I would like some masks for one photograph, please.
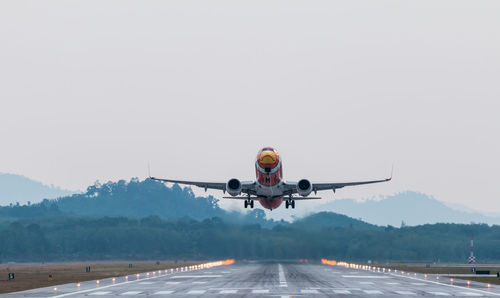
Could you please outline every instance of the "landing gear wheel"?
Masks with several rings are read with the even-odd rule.
[[[286,209],[290,208],[289,207],[289,200],[286,200],[285,203]]]
[[[254,206],[254,202],[255,201],[251,200],[249,202],[250,209],[251,207],[253,210]]]
[[[246,199],[244,202],[244,207],[247,208],[248,206],[248,202]]]
[[[293,200],[292,199],[291,204],[292,209],[295,209],[295,201]]]

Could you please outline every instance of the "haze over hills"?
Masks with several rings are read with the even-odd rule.
[[[289,221],[296,220],[306,216],[323,211],[335,212],[373,224],[381,226],[401,226],[402,222],[410,226],[433,223],[477,223],[500,224],[500,216],[489,216],[473,210],[469,212],[452,207],[426,194],[410,191],[400,193],[377,200],[358,201],[350,199],[339,199],[321,204],[301,201],[295,209],[278,208],[269,213],[257,208],[252,211],[242,208],[235,211],[229,211],[220,207],[217,198],[211,196],[205,197],[196,197],[190,188],[182,188],[177,185],[168,188],[163,184],[148,180],[140,181],[134,178],[129,182],[125,181],[111,182],[89,186],[86,192],[78,194],[52,186],[48,186],[20,175],[0,174],[0,205],[7,206],[11,203],[19,202],[22,206],[29,201],[33,204],[45,198],[60,198],[55,201],[48,201],[31,209],[15,210],[22,217],[39,216],[50,210],[50,214],[63,214],[83,216],[123,216],[137,218],[155,215],[168,220],[189,217],[199,220],[214,217],[232,220],[245,218],[263,224],[268,224],[271,217],[276,223],[282,218]]]
[[[463,223],[468,224],[472,222],[479,223],[496,224],[500,224],[500,217],[496,216],[488,216],[474,210],[466,211],[455,209],[429,195],[412,191],[408,191],[385,197],[379,200],[372,200],[358,201],[350,199],[342,199],[336,200],[315,206],[313,210],[308,210],[309,213],[321,211],[330,211],[347,215],[373,224],[385,226],[389,225],[396,226],[400,226],[403,222],[407,225],[413,226],[417,225],[439,223]]]
[[[500,227],[481,224],[429,224],[412,227],[379,226],[344,215],[331,212],[317,212],[291,222],[268,219],[262,209],[241,209],[241,212],[223,210],[215,197],[196,197],[190,188],[181,188],[177,185],[169,186],[149,179],[143,180],[133,179],[129,181],[98,183],[91,186],[83,193],[76,194],[29,205],[17,205],[0,207],[0,240],[0,261],[33,261],[129,258],[133,259],[158,258],[215,258],[220,256],[242,258],[331,258],[359,260],[376,259],[380,260],[451,261],[466,261],[469,237],[473,233],[477,244],[477,253],[483,261],[497,260],[499,255],[497,241]]]
[[[45,198],[54,198],[71,195],[76,191],[65,190],[58,187],[44,185],[43,183],[33,180],[21,175],[10,174],[4,173],[0,173],[0,206],[5,206],[11,204],[15,204],[18,202],[22,205],[29,203],[36,203],[41,201]]]

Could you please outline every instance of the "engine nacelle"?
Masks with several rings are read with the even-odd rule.
[[[230,179],[226,184],[226,189],[228,193],[232,196],[237,196],[240,194],[241,194],[242,189],[242,185],[240,181],[238,179],[234,178],[232,179]]]
[[[305,179],[301,179],[297,184],[297,193],[302,196],[305,197],[309,195],[312,191],[312,184],[309,180]]]

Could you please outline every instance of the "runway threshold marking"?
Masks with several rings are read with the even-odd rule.
[[[262,294],[269,293],[269,290],[267,289],[262,289],[258,290],[252,290],[252,293],[255,294]]]
[[[367,294],[372,294],[379,295],[383,294],[381,291],[377,290],[366,290],[362,291],[365,292]]]
[[[171,294],[175,291],[169,290],[165,290],[167,291],[159,291],[154,293],[153,295],[166,295]]]
[[[319,292],[317,290],[313,289],[303,289],[302,288],[301,293],[306,294],[319,294]]]
[[[141,291],[127,291],[129,292],[125,292],[119,295],[137,295],[143,292]]]
[[[390,278],[386,276],[366,275],[342,275],[343,278],[356,278],[373,279],[387,279]]]
[[[207,291],[205,290],[192,290],[186,293],[192,295],[198,295],[203,294]]]
[[[180,276],[172,276],[171,279],[175,279],[190,278],[214,278],[221,277],[224,275],[184,275]]]
[[[409,291],[393,291],[396,293],[402,295],[416,295],[416,293]]]
[[[58,295],[54,296],[51,296],[51,298],[59,298],[73,295],[78,294],[90,292],[93,292],[95,293],[91,293],[88,295],[106,295],[112,292],[108,292],[105,294],[94,294],[100,292],[94,292],[96,290],[108,288],[122,285],[140,282],[147,280],[148,280],[167,277],[172,278],[180,278],[177,276],[171,276],[164,274],[165,275],[160,275],[149,277],[139,279],[130,281],[120,282],[122,283],[117,283],[105,286],[100,286],[97,288],[90,289],[77,291]],[[203,276],[206,277],[220,277],[223,275],[210,275],[208,276]],[[129,275],[127,276],[131,276],[133,275]]]
[[[218,293],[221,294],[236,294],[238,290],[222,290]]]
[[[442,292],[427,292],[430,294],[437,296],[452,296],[448,293]]]
[[[288,286],[286,280],[285,274],[284,273],[283,268],[281,264],[278,264],[279,277],[280,287],[286,287]]]
[[[350,294],[352,293],[348,290],[333,290],[334,293],[339,294]]]

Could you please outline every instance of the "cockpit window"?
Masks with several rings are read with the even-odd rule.
[[[261,150],[263,151],[275,151],[271,148],[265,148],[263,149]]]

